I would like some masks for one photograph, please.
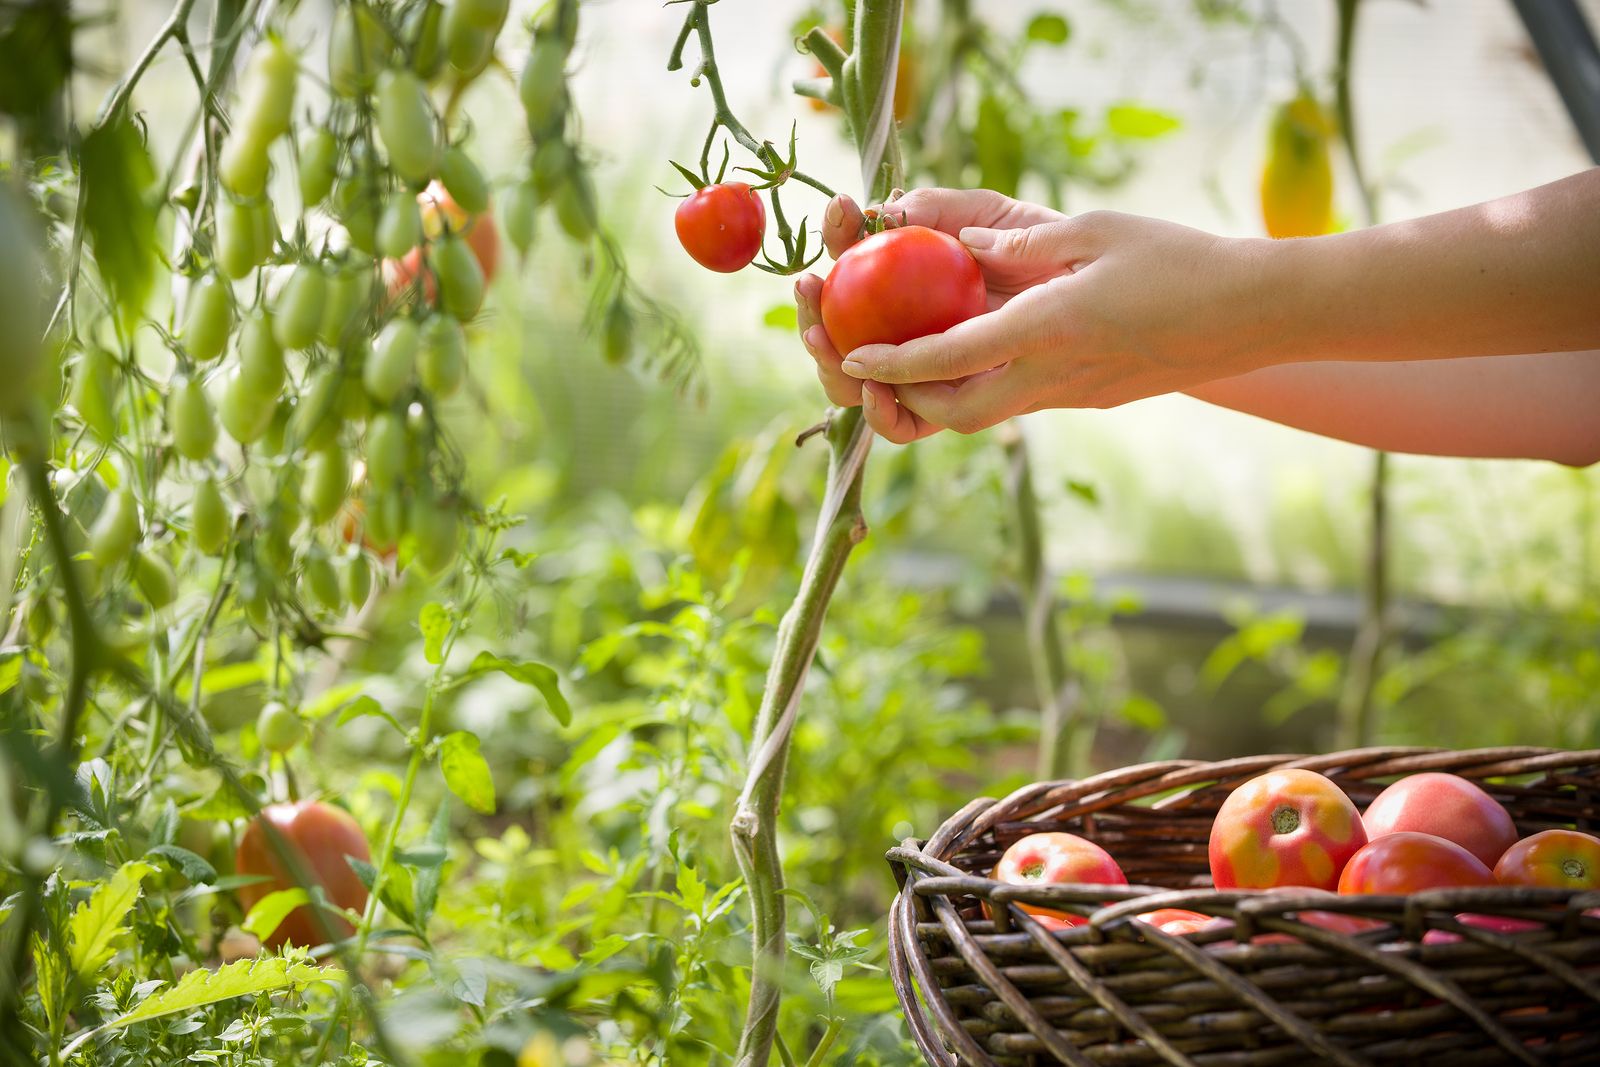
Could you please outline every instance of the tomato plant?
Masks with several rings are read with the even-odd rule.
[[[906,226],[885,230],[854,245],[840,256],[824,282],[820,309],[829,337],[842,355],[868,343],[898,344],[929,334],[938,333],[987,311],[987,292],[976,260],[954,237],[922,226]]]
[[[1215,819],[1208,847],[1213,883],[1219,888],[1266,888],[1301,885],[1330,891],[1337,886],[1346,863],[1367,843],[1367,834],[1352,802],[1334,782],[1315,772],[1291,769],[1269,772],[1239,786],[1224,800]]]
[[[679,241],[695,261],[711,270],[725,273],[739,270],[751,263],[760,252],[766,224],[766,211],[760,197],[746,182],[727,182],[699,187],[675,209],[674,223]]]
[[[1445,838],[1465,848],[1483,864],[1491,869],[1501,856],[1517,839],[1517,831],[1508,812],[1480,787],[1463,777],[1435,772],[1426,772],[1405,777],[1385,788],[1368,807],[1362,817],[1369,837],[1376,839],[1392,832],[1409,831]]]

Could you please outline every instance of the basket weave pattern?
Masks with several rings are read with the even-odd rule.
[[[1135,766],[1080,781],[1035,783],[1002,800],[978,799],[947,820],[926,843],[910,840],[888,854],[900,888],[890,914],[890,972],[914,1040],[933,1067],[1156,1064],[1267,1067],[1279,1064],[1600,1064],[1600,911],[1600,892],[1520,888],[1439,890],[1401,896],[1337,896],[1307,889],[1252,893],[1211,889],[1206,847],[1213,818],[1230,789],[1275,767],[1303,767],[1330,776],[1362,810],[1385,785],[1401,775],[1436,769],[1475,779],[1509,810],[1521,836],[1560,826],[1600,834],[1600,750],[1575,753],[1522,747],[1457,751],[1386,747],[1315,756],[1269,755],[1219,762],[1172,761]],[[1133,884],[1127,887],[1006,886],[987,877],[1005,848],[1028,833],[1061,830],[1085,836],[1110,851]],[[1159,907],[1178,907],[1232,920],[1233,927],[1174,937],[1131,918]],[[1341,911],[1387,924],[1360,934],[1339,933],[1298,920],[1301,910]],[[1021,902],[1088,916],[1087,925],[1049,932],[1018,906]],[[1534,928],[1510,933],[1460,922],[1460,914],[1532,920]]]

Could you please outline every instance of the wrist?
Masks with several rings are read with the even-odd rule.
[[[1214,354],[1219,378],[1236,376],[1286,361],[1286,355],[1299,349],[1299,338],[1292,336],[1301,324],[1290,306],[1298,290],[1294,278],[1296,271],[1287,246],[1300,242],[1280,241],[1264,238],[1222,238],[1220,269],[1215,272],[1210,289],[1211,320],[1208,329],[1220,350]]]

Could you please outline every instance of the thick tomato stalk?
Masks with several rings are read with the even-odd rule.
[[[1429,889],[1492,886],[1496,884],[1491,870],[1464,848],[1454,842],[1428,834],[1400,831],[1374,839],[1352,857],[1340,877],[1338,891],[1342,894],[1371,894],[1404,895]]]
[[[370,846],[355,819],[344,810],[318,801],[307,801],[269,805],[247,824],[236,849],[235,864],[237,874],[265,876],[267,880],[238,887],[239,902],[246,911],[272,892],[294,888],[298,885],[273,848],[263,824],[270,823],[297,854],[302,865],[321,884],[329,899],[340,908],[359,911],[366,906],[368,893],[346,857],[370,861]],[[263,943],[271,950],[289,944],[310,947],[327,941],[309,905],[303,905],[293,910]],[[335,937],[348,937],[354,929],[341,913],[322,913]]]
[[[481,270],[485,284],[493,280],[500,257],[499,239],[491,208],[472,216],[462,208],[439,181],[433,181],[417,196],[424,235],[430,240],[437,241],[448,231],[459,236],[471,250]],[[391,301],[415,282],[421,272],[426,298],[430,304],[437,302],[437,291],[433,271],[422,271],[422,247],[415,247],[401,257],[385,259],[383,269],[388,295]]]
[[[758,193],[748,184],[741,182],[725,182],[699,188],[679,204],[674,217],[675,230],[682,246],[696,262],[710,270],[725,273],[735,272],[750,264],[760,252],[766,225],[765,207]]]
[[[939,333],[987,311],[987,291],[979,266],[969,251],[950,235],[922,226],[905,226],[882,231],[859,242],[842,254],[825,280],[819,303],[826,333],[842,355],[869,343],[901,344],[921,336]]]
[[[1285,769],[1262,775],[1235,789],[1223,803],[1215,819],[1209,843],[1209,862],[1216,888],[1267,888],[1301,886],[1331,890],[1336,886],[1346,863],[1368,840],[1354,804],[1332,780],[1309,770]]]
[[[1007,848],[991,875],[998,881],[1016,885],[1079,884],[1127,885],[1126,877],[1114,859],[1101,847],[1079,836],[1063,832],[1049,832],[1028,835]],[[1079,915],[1036,905],[1018,904],[1026,913],[1055,921],[1044,925],[1052,929],[1083,924],[1085,920]]]
[[[1517,840],[1516,828],[1508,812],[1479,786],[1459,776],[1429,771],[1403,778],[1384,789],[1368,807],[1362,818],[1370,840],[1395,832],[1412,832],[1440,837],[1460,845],[1490,869]]]

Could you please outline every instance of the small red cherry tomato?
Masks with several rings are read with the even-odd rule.
[[[713,271],[728,273],[738,271],[752,262],[761,249],[766,219],[765,207],[760,197],[746,182],[727,182],[700,188],[679,204],[675,214],[675,228],[681,244],[696,262]]]

